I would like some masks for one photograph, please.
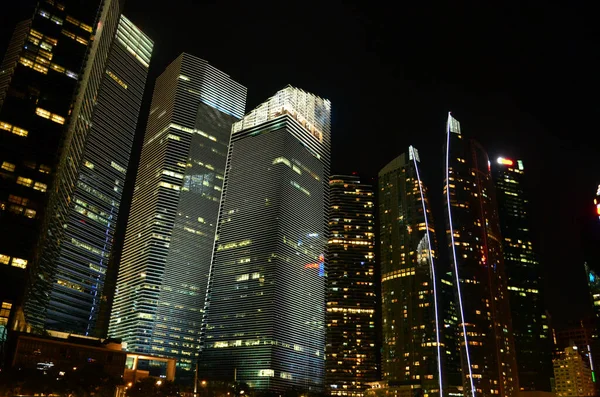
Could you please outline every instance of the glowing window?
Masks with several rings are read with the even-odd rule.
[[[36,114],[41,117],[48,119],[50,118],[51,114],[49,111],[43,109],[38,107],[37,109],[36,107]]]
[[[15,164],[4,161],[2,164],[1,168],[5,170],[10,172],[14,172],[16,166],[15,165]]]
[[[39,168],[39,171],[45,174],[49,174],[51,172],[51,168],[49,166],[41,164]]]
[[[28,135],[28,131],[27,130],[14,126],[16,127],[13,127],[12,133],[16,135],[25,137]]]
[[[30,187],[33,185],[33,181],[32,179],[19,176],[17,179],[17,184],[19,184],[25,186]]]
[[[27,266],[28,261],[24,259],[18,258],[13,258],[11,265],[19,268],[25,269]]]
[[[42,192],[46,192],[47,188],[47,185],[43,183],[39,182],[35,182],[33,188]]]
[[[30,209],[26,209],[24,215],[29,218],[31,219],[35,218],[36,214],[36,210]]]
[[[64,73],[65,72],[65,68],[54,63],[53,62],[50,66],[50,68],[60,73]]]
[[[64,35],[74,40],[75,40],[77,36],[74,34],[68,31],[69,30],[62,29],[61,32]]]
[[[10,260],[10,256],[2,254],[0,254],[0,264],[5,264],[5,265],[9,264]]]

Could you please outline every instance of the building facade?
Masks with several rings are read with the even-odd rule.
[[[436,273],[436,245],[434,225],[427,195],[427,189],[421,178],[419,169],[420,163],[418,151],[411,146],[408,151],[390,162],[379,173],[379,192],[378,205],[379,209],[382,312],[382,377],[388,384],[397,383],[421,389],[423,393],[441,395],[445,392],[443,370],[444,355],[439,300],[439,277]]]
[[[208,294],[204,336],[200,364],[200,375],[207,379],[244,382],[257,390],[280,392],[293,387],[311,391],[323,391],[324,381],[325,311],[326,266],[324,257],[327,243],[331,102],[289,85],[249,113],[233,126]]]
[[[487,153],[478,143],[463,136],[458,121],[449,114],[446,132],[446,154],[444,196],[446,211],[447,241],[453,273],[458,316],[458,341],[460,346],[464,394],[470,396],[515,396],[518,391],[518,379],[506,274],[502,252],[502,242],[494,187]]]
[[[101,302],[105,297],[103,288],[131,151],[146,81],[153,44],[151,40],[125,17],[119,14],[118,2],[104,7],[101,19],[103,27],[91,52],[93,60],[82,77],[88,84],[73,108],[76,118],[69,126],[63,155],[60,160],[53,191],[49,198],[49,215],[42,224],[46,233],[42,236],[32,270],[33,274],[28,290],[25,311],[27,321],[42,328],[88,335],[94,334]]]
[[[503,246],[504,263],[508,280],[508,294],[510,303],[516,358],[518,369],[519,389],[523,391],[551,391],[549,379],[552,375],[552,341],[548,319],[546,315],[541,265],[533,248],[531,226],[529,218],[529,204],[524,187],[524,168],[523,161],[500,157],[490,162],[496,191]]]
[[[39,236],[40,225],[46,211],[47,196],[55,176],[74,103],[76,91],[85,86],[82,73],[93,45],[92,36],[99,34],[97,24],[101,8],[109,1],[93,0],[83,3],[72,0],[58,2],[39,1],[36,5],[32,17],[17,24],[0,68],[0,291],[0,304],[14,309],[22,303],[26,269],[32,263]]]
[[[595,396],[595,391],[594,384],[592,380],[592,373],[584,358],[579,353],[577,346],[569,346],[556,358],[553,361],[555,385],[555,392],[557,397],[576,397]]]
[[[357,175],[332,175],[329,182],[330,190],[329,237],[327,253],[327,261],[328,267],[326,315],[327,332],[326,347],[326,386],[329,394],[333,396],[363,396],[369,383],[377,380],[378,372],[375,319],[377,314],[375,282],[375,213],[374,193],[371,186],[362,182]]]
[[[199,347],[202,318],[207,284],[232,123],[243,116],[246,96],[245,88],[203,60],[184,53],[172,62],[156,81],[125,237],[108,334],[126,341],[128,351],[177,358],[179,370],[193,370]]]

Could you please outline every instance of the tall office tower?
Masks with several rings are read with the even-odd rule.
[[[378,370],[375,322],[376,311],[376,298],[374,274],[375,225],[374,214],[375,209],[373,191],[370,185],[362,183],[358,176],[335,175],[330,178],[330,189],[329,238],[327,260],[328,266],[326,320],[327,326],[326,349],[326,384],[329,394],[333,396],[363,396],[366,388],[366,383],[377,381]]]
[[[325,271],[324,256],[327,243],[330,139],[330,102],[297,88],[287,86],[233,125],[218,227],[207,299],[207,315],[200,363],[202,376],[211,379],[245,382],[258,390],[280,392],[291,387],[322,391],[324,377],[325,315]]]
[[[555,382],[555,392],[557,397],[594,396],[596,395],[591,371],[585,360],[581,355],[577,346],[571,345],[564,350],[558,357],[553,360],[553,366]]]
[[[102,34],[97,25],[104,6],[111,2],[107,0],[92,0],[84,2],[73,0],[55,1],[38,1],[33,16],[17,25],[0,68],[0,303],[10,305],[13,311],[21,303],[25,282],[25,270],[32,262],[39,235],[40,225],[46,211],[47,194],[51,189],[60,157],[64,152],[63,148],[78,92],[86,88],[87,81],[84,77],[86,68],[92,58],[91,51]]]
[[[442,370],[443,358],[440,314],[438,306],[439,277],[436,273],[436,246],[434,226],[427,196],[427,189],[421,178],[419,170],[420,162],[418,151],[411,146],[408,151],[393,160],[379,172],[379,195],[380,251],[382,298],[382,331],[383,335],[382,366],[382,376],[384,380],[422,389],[423,394],[445,394]]]
[[[171,63],[156,81],[125,237],[108,334],[123,339],[130,351],[178,358],[177,369],[185,371],[193,369],[199,346],[205,296],[232,123],[243,116],[247,89],[203,60],[184,53]]]
[[[584,263],[584,267],[591,301],[596,319],[596,322],[600,321],[600,276],[593,270],[590,267],[587,263]]]
[[[77,117],[69,127],[66,146],[59,165],[53,191],[50,195],[48,207],[50,214],[42,224],[46,234],[42,236],[32,270],[33,276],[28,289],[25,311],[27,322],[44,328],[87,335],[94,333],[101,300],[105,299],[103,287],[128,165],[145,85],[153,44],[151,40],[125,17],[120,15],[117,3],[113,2],[102,17],[103,25],[102,35],[97,38],[97,46],[92,47],[93,60],[83,75],[88,84],[73,108]]]
[[[490,163],[496,191],[496,195],[503,244],[504,264],[506,270],[508,294],[510,305],[519,383],[519,389],[525,391],[551,391],[549,380],[552,376],[552,341],[550,333],[549,323],[544,305],[544,294],[542,278],[542,270],[532,244],[529,216],[529,205],[524,189],[524,170],[523,161],[500,157]]]
[[[449,114],[447,124],[446,160],[444,193],[445,199],[448,247],[453,272],[457,303],[459,343],[461,347],[461,357],[464,391],[466,396],[514,396],[518,391],[518,382],[506,276],[502,254],[502,242],[494,187],[487,154],[477,142],[463,138],[459,122]]]

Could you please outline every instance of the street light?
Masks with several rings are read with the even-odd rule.
[[[202,380],[201,383],[202,386],[206,386],[207,383],[206,380]]]

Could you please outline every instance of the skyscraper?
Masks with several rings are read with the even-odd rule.
[[[48,192],[51,186],[64,145],[66,129],[73,111],[75,91],[85,89],[87,81],[82,78],[92,46],[98,41],[92,41],[92,36],[101,37],[97,24],[102,6],[110,1],[92,0],[84,2],[67,0],[61,2],[47,1],[37,3],[33,16],[17,25],[0,68],[0,289],[0,304],[14,308],[20,303],[25,281],[25,270],[32,262],[39,235],[40,224],[45,212]]]
[[[177,368],[184,371],[193,369],[199,346],[204,303],[232,123],[243,116],[247,89],[204,60],[183,53],[171,63],[156,81],[126,232],[109,327],[109,336],[122,338],[130,351],[178,358]]]
[[[460,123],[449,114],[446,129],[446,158],[444,196],[445,200],[448,248],[453,271],[458,317],[458,341],[460,345],[464,393],[468,396],[487,396],[497,394],[501,396],[516,396],[518,383],[506,275],[502,253],[502,242],[494,187],[487,153],[477,142],[464,138],[461,132]]]
[[[375,276],[374,271],[375,259],[374,255],[375,243],[374,195],[371,185],[362,183],[358,176],[335,175],[330,178],[330,190],[329,237],[327,258],[328,268],[327,294],[326,385],[331,396],[363,396],[366,388],[365,383],[376,381],[378,368],[375,324],[376,308]]]
[[[550,384],[549,380],[552,376],[552,342],[548,320],[544,305],[544,294],[542,278],[542,270],[532,244],[529,216],[529,203],[523,187],[524,171],[523,161],[500,157],[490,163],[496,191],[503,246],[504,263],[508,282],[507,286],[511,312],[516,358],[518,369],[519,389],[527,391],[550,391]]]
[[[248,114],[233,126],[218,227],[207,298],[206,329],[200,363],[202,376],[206,378],[245,382],[258,390],[281,391],[293,387],[309,390],[322,390],[324,374],[325,316],[325,270],[324,257],[327,241],[330,139],[330,102],[297,88],[287,86]]]
[[[596,395],[594,384],[592,380],[592,373],[586,361],[581,355],[577,346],[572,345],[564,349],[558,357],[553,360],[556,393],[557,397],[592,396]]]
[[[436,273],[436,246],[434,226],[427,196],[427,189],[420,176],[418,151],[412,145],[407,152],[394,159],[379,172],[379,198],[380,250],[382,301],[382,325],[383,339],[382,376],[384,380],[422,389],[423,394],[444,394],[443,359],[441,325],[438,305],[439,277]]]
[[[120,15],[117,2],[104,9],[102,34],[97,39],[97,47],[92,47],[93,60],[83,75],[88,84],[73,108],[77,117],[69,127],[64,153],[61,157],[53,191],[49,198],[49,215],[42,224],[44,230],[32,270],[33,275],[28,289],[25,312],[28,322],[43,328],[88,335],[93,334],[103,293],[103,289],[120,203],[147,75],[153,44],[151,40],[125,17]]]

